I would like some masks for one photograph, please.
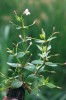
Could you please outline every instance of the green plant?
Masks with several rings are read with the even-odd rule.
[[[46,38],[46,35],[43,29],[42,30],[42,34],[41,32],[40,37],[39,39],[30,37],[26,34],[25,30],[34,25],[36,22],[34,21],[31,25],[25,26],[24,17],[24,15],[30,15],[30,13],[28,9],[26,9],[21,16],[18,16],[16,12],[14,10],[16,20],[18,21],[19,25],[15,24],[16,23],[10,22],[14,25],[15,25],[17,30],[22,30],[22,34],[19,35],[20,40],[19,41],[17,44],[14,44],[15,47],[11,50],[12,49],[7,48],[7,51],[11,57],[12,56],[15,60],[13,64],[13,62],[7,62],[8,65],[12,67],[12,68],[9,69],[9,72],[11,72],[12,77],[6,76],[0,72],[0,76],[4,78],[3,83],[4,84],[6,85],[6,88],[0,88],[0,90],[4,90],[8,88],[18,88],[22,86],[30,93],[32,92],[36,93],[37,96],[39,92],[41,86],[48,86],[50,88],[61,88],[57,86],[52,83],[49,82],[49,76],[48,76],[45,78],[43,73],[47,71],[48,72],[55,73],[55,71],[53,71],[45,70],[46,65],[47,66],[56,67],[61,64],[59,63],[54,63],[49,60],[52,56],[58,56],[58,54],[50,55],[51,49],[51,41],[56,38],[55,34],[58,32],[51,33],[53,34],[48,38]],[[32,57],[32,53],[30,52],[31,46],[32,46],[34,42],[37,47],[37,48],[39,51],[37,55],[37,59],[32,60],[34,59],[30,58]],[[21,46],[24,48],[20,49],[20,47]]]

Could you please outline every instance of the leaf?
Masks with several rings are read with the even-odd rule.
[[[21,87],[23,83],[21,83],[23,82],[16,79],[12,81],[11,86],[13,88],[17,88]]]
[[[45,52],[42,54],[37,54],[42,58],[47,57],[50,52],[49,50],[49,52]]]
[[[29,65],[25,67],[24,68],[28,70],[33,72],[37,70],[36,69],[35,65],[31,64],[33,65]]]
[[[38,56],[41,56],[39,57],[43,58],[47,56],[47,53],[45,52],[42,54],[38,54]]]
[[[20,67],[22,66],[18,63],[11,63],[7,62],[8,65],[14,67]]]
[[[29,37],[25,37],[28,39],[26,40],[31,40],[33,38]]]
[[[48,38],[47,41],[50,41],[56,38],[57,37],[50,37],[52,38]]]
[[[54,71],[44,70],[44,72],[53,73],[57,73]]]
[[[43,85],[45,85],[45,81],[44,76],[41,76],[39,79],[38,87],[39,85],[39,87]]]
[[[20,17],[16,15],[15,16],[16,20],[20,22],[21,22],[21,17]]]
[[[51,49],[51,45],[49,45],[47,49],[49,51]]]
[[[40,43],[45,43],[47,41],[43,40],[35,40],[35,42]]]
[[[43,61],[41,60],[34,60],[30,63],[35,64],[43,64]]]
[[[42,66],[39,71],[39,73],[43,72],[44,71],[44,67],[46,66]]]
[[[51,55],[46,58],[55,57],[56,57],[60,55],[61,54],[53,54],[55,55]]]
[[[43,39],[45,39],[45,35],[42,33],[41,35],[40,33],[40,38]]]
[[[43,39],[45,39],[46,35],[45,37],[45,33],[43,29],[42,30],[42,34],[40,34],[40,38]]]
[[[22,28],[22,27],[19,26],[15,28],[18,30]]]
[[[49,80],[49,78],[48,76],[45,80],[45,84],[47,84]]]
[[[56,88],[58,86],[55,86],[55,85],[51,83],[47,83],[46,86],[50,88]]]
[[[16,54],[18,55],[15,57],[19,58],[24,57],[25,53],[24,52],[20,52]]]
[[[55,63],[49,62],[46,62],[45,65],[55,67],[59,66]]]
[[[47,46],[43,46],[42,51],[45,52],[46,52]]]
[[[41,52],[42,50],[41,46],[37,45],[38,48]]]
[[[28,76],[26,80],[27,81],[33,83],[38,79],[37,75],[36,77],[35,74],[32,74]]]

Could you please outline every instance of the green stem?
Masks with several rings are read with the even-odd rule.
[[[26,36],[27,38],[26,33],[24,27],[24,22],[22,20],[22,25],[23,29],[22,30],[22,34],[23,40],[26,41]],[[24,66],[26,62],[26,58],[25,56],[23,60],[22,73],[22,80],[24,83]],[[23,52],[25,52],[27,48],[27,46],[26,42],[24,42],[23,45]]]

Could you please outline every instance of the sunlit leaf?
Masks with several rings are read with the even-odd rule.
[[[47,41],[50,41],[58,37],[50,37],[52,38],[48,38]]]
[[[7,62],[8,65],[12,67],[20,67],[22,66],[18,63],[11,63]]]
[[[51,48],[51,45],[49,45],[47,49],[48,50],[52,49]]]
[[[26,69],[33,72],[37,70],[36,69],[35,65],[29,65],[23,68],[25,68]]]
[[[55,85],[51,83],[47,83],[46,86],[50,88],[56,88],[56,86]]]
[[[47,57],[50,52],[49,50],[49,52],[45,52],[41,54],[37,54],[42,58]]]
[[[37,45],[38,48],[41,52],[42,50],[41,46]]]
[[[35,64],[43,64],[43,61],[41,60],[34,60],[30,63]]]
[[[45,43],[47,41],[43,40],[35,40],[35,42],[40,43]]]
[[[46,35],[45,37],[45,33],[43,29],[42,30],[42,34],[40,34],[40,38],[43,39],[45,39]]]
[[[49,62],[46,62],[45,65],[55,67],[59,66],[55,63]]]
[[[47,84],[49,80],[49,78],[48,76],[45,80],[45,84]]]
[[[47,46],[43,46],[42,49],[43,52],[46,52],[47,48]]]

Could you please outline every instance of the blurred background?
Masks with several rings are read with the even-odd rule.
[[[53,30],[57,31],[60,33],[57,35],[57,39],[55,39],[52,43],[52,54],[57,53],[61,54],[61,55],[55,58],[52,58],[52,61],[55,62],[59,62],[61,63],[66,62],[66,0],[0,0],[0,72],[1,72],[7,75],[8,73],[8,67],[6,63],[9,58],[8,57],[7,51],[6,48],[9,47],[11,48],[12,46],[12,42],[17,43],[18,39],[18,37],[20,33],[19,31],[15,29],[15,27],[10,24],[9,21],[14,21],[13,11],[16,10],[19,15],[27,8],[28,8],[31,13],[31,15],[25,19],[25,23],[27,24],[31,24],[34,20],[37,20],[36,25],[31,27],[27,32],[27,34],[33,37],[38,37],[41,32],[41,29],[44,28],[44,30],[46,33],[47,37],[48,37],[52,34]],[[42,87],[41,95],[36,98],[36,100],[66,100],[66,66],[59,66],[59,67],[52,69],[56,71],[56,74],[53,74],[47,73],[47,76],[50,76],[50,81],[54,82],[57,85],[63,88],[61,89],[63,90],[55,89],[50,89],[46,87]],[[34,94],[29,97],[28,93],[27,92],[26,100],[35,100],[35,96]],[[36,58],[35,54],[37,53],[37,49],[34,48],[37,48],[33,46],[32,50],[34,58],[34,59]],[[2,97],[5,95],[4,92],[0,92],[0,100],[2,100]],[[2,81],[2,78],[0,78],[0,85]]]

